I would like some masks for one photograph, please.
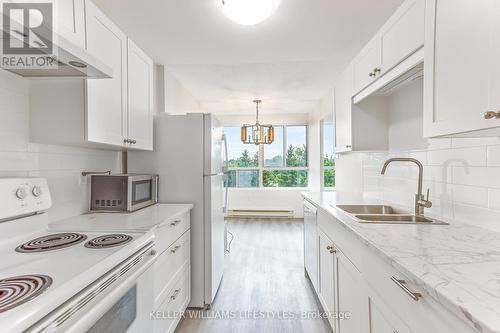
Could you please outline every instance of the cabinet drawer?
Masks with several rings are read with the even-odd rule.
[[[464,332],[475,332],[472,328],[467,326],[462,320],[444,308],[435,301],[426,293],[409,279],[375,254],[367,252],[364,256],[364,270],[363,274],[373,293],[380,299],[405,323],[411,328],[412,332],[418,333],[437,332],[443,333]],[[421,293],[421,297],[415,300],[402,288],[404,287],[415,293]],[[404,281],[400,287],[396,282],[391,279],[393,278]]]
[[[155,228],[154,232],[156,240],[157,247],[160,254],[164,252],[168,248],[172,245],[172,243],[180,237],[184,233],[190,228],[190,214],[189,212],[166,220],[157,227]]]
[[[153,325],[153,333],[169,333],[173,332],[179,323],[181,314],[187,307],[190,301],[190,266],[188,263],[185,267],[180,275],[179,275],[171,289],[169,289],[168,296],[165,300],[155,311],[155,317]]]
[[[190,231],[188,231],[183,235],[158,257],[154,267],[154,284],[155,306],[161,304],[169,290],[169,286],[173,280],[177,277],[177,274],[182,268],[185,263],[190,261]]]
[[[321,209],[318,212],[318,225],[321,230],[323,230],[326,234],[341,251],[347,255],[349,259],[359,271],[362,271],[362,259],[363,255],[362,250],[362,244],[360,240],[339,221],[328,212]]]

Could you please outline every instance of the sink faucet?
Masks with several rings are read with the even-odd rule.
[[[422,192],[423,184],[423,166],[421,162],[415,159],[411,158],[391,158],[385,162],[381,172],[382,175],[384,175],[388,166],[392,162],[411,162],[415,163],[418,167],[419,171],[418,180],[418,188],[417,193],[415,197],[415,216],[424,216],[424,208],[432,208],[432,203],[429,199],[429,188],[427,191],[427,198],[425,198]]]

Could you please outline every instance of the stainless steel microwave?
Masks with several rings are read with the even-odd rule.
[[[90,210],[94,212],[131,212],[154,204],[158,202],[158,175],[126,174],[118,174],[114,175],[92,175],[91,178]]]

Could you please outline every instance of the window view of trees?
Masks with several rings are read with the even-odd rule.
[[[322,121],[322,144],[323,166],[323,187],[327,189],[335,187],[335,168],[334,149],[333,142],[334,132],[334,127],[332,122]]]
[[[232,187],[307,187],[308,183],[307,138],[307,126],[301,126],[279,126],[275,127],[275,141],[270,145],[262,145],[262,147],[242,144],[240,140],[240,129],[237,127],[226,127],[225,131],[228,142],[229,165],[230,171],[225,186]]]

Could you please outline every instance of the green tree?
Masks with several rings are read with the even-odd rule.
[[[329,168],[324,170],[324,186],[327,187],[335,187],[335,170],[330,168],[331,167],[335,167],[335,160],[333,155],[330,155],[326,154],[323,159],[323,163],[324,167],[328,167]]]

